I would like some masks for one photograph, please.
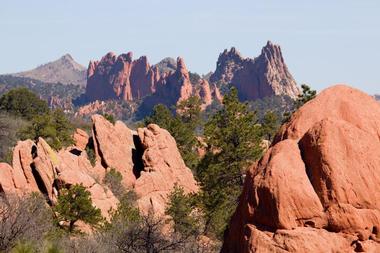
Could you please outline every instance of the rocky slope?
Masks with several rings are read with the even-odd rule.
[[[325,90],[298,110],[287,124],[283,125],[274,142],[262,159],[249,170],[239,204],[226,233],[222,252],[380,252],[380,105],[371,97],[349,86],[338,85]]]
[[[92,116],[93,124],[92,137],[88,136],[86,132],[78,129],[74,135],[76,145],[56,152],[41,138],[36,142],[30,140],[20,141],[14,149],[12,166],[5,163],[0,163],[0,192],[6,195],[15,194],[23,194],[31,192],[40,192],[47,196],[50,204],[54,205],[62,187],[77,184],[82,184],[90,191],[94,205],[100,208],[104,217],[108,217],[108,211],[112,208],[116,208],[118,200],[103,182],[104,176],[111,167],[123,174],[123,184],[127,189],[136,191],[137,197],[137,204],[142,212],[147,212],[151,207],[156,214],[163,216],[167,202],[167,197],[175,184],[183,187],[186,192],[196,192],[198,187],[190,170],[185,165],[177,148],[174,138],[165,130],[156,125],[150,125],[146,128],[139,128],[137,132],[133,132],[119,120],[114,125],[99,115]],[[92,166],[85,151],[86,147],[95,149],[96,159],[96,165]]]
[[[295,81],[288,69],[283,58],[280,47],[268,41],[267,45],[263,48],[261,53],[258,57],[253,59],[247,58],[243,58],[239,52],[234,48],[228,51],[226,50],[219,56],[215,72],[210,77],[210,82],[217,83],[226,84],[230,83],[237,88],[239,92],[239,96],[241,100],[254,100],[276,95],[286,95],[295,98],[299,94],[299,90]]]
[[[71,84],[78,85],[82,87],[86,85],[86,68],[75,61],[70,54],[66,54],[57,60],[40,66],[34,69],[28,71],[12,74],[13,76],[30,78],[41,81],[47,83],[52,83]]]

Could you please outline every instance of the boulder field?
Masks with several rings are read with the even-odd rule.
[[[145,213],[151,209],[158,215],[164,215],[168,195],[176,184],[183,187],[186,193],[198,191],[198,186],[189,168],[187,168],[179,152],[174,139],[167,131],[154,124],[149,125],[145,128],[139,128],[137,132],[130,129],[120,121],[112,124],[100,115],[94,115],[92,118],[93,124],[91,137],[85,131],[77,129],[74,135],[75,145],[58,151],[53,150],[44,139],[40,138],[36,141],[28,140],[18,142],[14,149],[12,166],[5,163],[0,163],[0,191],[6,195],[15,194],[21,195],[32,192],[41,192],[46,196],[50,204],[54,206],[61,188],[75,184],[82,184],[91,193],[93,204],[101,210],[104,217],[108,217],[108,211],[117,207],[118,200],[111,191],[103,182],[106,172],[112,168],[121,173],[123,177],[122,184],[129,190],[134,190],[137,195],[137,204],[141,211]],[[92,150],[95,158],[95,166],[91,164],[86,150]]]
[[[358,90],[342,85],[337,85],[325,90],[294,113],[289,122],[283,125],[271,146],[260,160],[252,166],[247,174],[242,194],[237,208],[226,231],[222,253],[265,252],[324,252],[380,252],[380,105],[370,96]]]

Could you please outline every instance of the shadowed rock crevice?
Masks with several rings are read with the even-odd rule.
[[[74,148],[69,151],[69,152],[77,156],[80,156],[82,152],[81,150]]]
[[[315,152],[309,153],[311,150],[308,150],[309,152],[305,152],[306,148],[304,143],[307,143],[311,141],[308,138],[308,136],[304,136],[298,143],[298,147],[300,151],[301,158],[305,166],[305,172],[309,181],[320,201],[323,206],[324,206],[324,202],[322,196],[321,197],[320,191],[316,185],[315,181],[316,179],[314,174],[313,176],[313,166],[315,167],[316,165],[311,163],[309,157],[310,156],[315,157],[319,157],[318,154],[314,153]]]
[[[98,153],[100,158],[101,165],[105,168],[109,167],[108,166],[106,162],[102,153],[102,150],[100,149],[100,145],[96,137],[97,134],[95,124],[92,128],[94,135],[93,133],[93,137],[90,138],[88,144],[88,146],[94,150],[95,152],[95,149]]]
[[[37,184],[38,188],[39,189],[41,193],[48,197],[49,196],[49,193],[46,187],[42,178],[36,168],[35,163],[32,163],[31,166],[32,173]],[[48,199],[50,198],[46,198]]]
[[[138,135],[133,135],[133,140],[135,148],[133,149],[132,150],[133,171],[133,173],[137,180],[141,175],[141,171],[145,170],[144,169],[144,165],[142,157],[144,153],[144,149],[142,145],[141,141]]]

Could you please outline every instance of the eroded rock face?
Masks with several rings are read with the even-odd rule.
[[[132,187],[136,179],[136,177],[133,171],[133,151],[135,148],[132,131],[123,123],[121,121],[117,121],[114,125],[99,115],[92,115],[93,127],[93,139],[96,153],[98,160],[104,168],[113,168],[121,173],[123,177],[123,184],[129,188]]]
[[[86,99],[89,101],[115,99],[121,99],[127,101],[139,99],[154,92],[156,84],[160,77],[159,71],[157,67],[151,67],[145,56],[143,56],[136,60],[132,60],[132,53],[122,54],[118,56],[111,52],[106,55],[99,61],[90,61],[87,73]]]
[[[91,194],[94,205],[100,209],[104,217],[109,218],[109,210],[117,206],[118,201],[107,187],[99,183],[97,170],[91,166],[86,153],[82,150],[72,147],[56,152],[40,137],[36,143],[30,140],[23,141],[19,141],[13,152],[13,167],[5,163],[0,163],[0,193],[21,195],[35,192],[39,192],[47,196],[51,205],[55,205],[60,190],[64,187],[76,184],[83,184]]]
[[[242,195],[237,209],[231,220],[229,229],[226,233],[222,252],[380,252],[380,236],[379,232],[380,220],[380,143],[379,139],[380,121],[380,105],[371,97],[350,87],[338,85],[321,92],[316,98],[306,104],[295,113],[287,124],[282,127],[274,143],[259,162],[252,167],[247,175]]]
[[[85,150],[86,147],[89,141],[89,137],[87,133],[84,130],[77,128],[74,133],[73,137],[76,148],[77,147],[81,150]]]
[[[268,96],[281,95],[285,95],[296,98],[299,93],[299,90],[295,81],[288,69],[284,61],[280,47],[268,41],[267,45],[262,50],[261,55],[254,59],[243,58],[239,52],[234,48],[229,51],[226,50],[219,56],[215,72],[210,76],[210,81],[214,83],[230,83],[238,89],[240,100],[251,100],[260,99]]]
[[[196,192],[198,188],[197,184],[189,168],[187,168],[180,154],[173,137],[165,130],[156,125],[152,124],[145,128],[138,128],[137,133],[132,131],[121,122],[117,121],[114,126],[100,115],[94,115],[92,118],[94,125],[94,131],[93,135],[98,162],[106,169],[113,168],[120,172],[123,177],[123,184],[127,189],[136,191],[137,197],[137,204],[142,212],[148,212],[152,207],[156,214],[164,215],[167,200],[167,196],[172,190],[175,184],[183,187],[186,192]]]
[[[194,192],[198,192],[198,187],[190,169],[186,167],[177,147],[174,139],[167,130],[161,128],[157,125],[151,124],[146,128],[138,128],[138,136],[140,140],[143,151],[142,161],[144,166],[141,171],[139,176],[135,183],[134,189],[138,198],[137,202],[140,210],[147,212],[149,208],[153,208],[154,212],[159,214],[164,215],[168,196],[171,192],[175,184],[184,188],[186,193]]]

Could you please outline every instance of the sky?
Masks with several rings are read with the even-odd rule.
[[[345,83],[372,94],[380,92],[380,0],[261,0],[187,0],[46,0],[0,0],[0,73],[11,73],[31,69],[39,65],[56,59],[67,53],[71,54],[75,60],[87,67],[89,60],[99,59],[108,52],[112,51],[118,54],[132,51],[135,59],[146,54],[150,63],[156,63],[165,57],[183,57],[189,70],[202,74],[215,70],[218,55],[226,48],[235,47],[246,57],[256,57],[268,40],[280,45],[286,62],[290,71],[298,83],[307,83],[313,88],[319,90],[337,83]]]

